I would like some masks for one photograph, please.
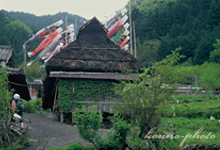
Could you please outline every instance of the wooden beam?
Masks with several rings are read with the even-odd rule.
[[[57,95],[58,85],[58,81],[57,83],[55,93],[54,101],[53,106],[53,111],[54,113],[56,99]]]
[[[49,76],[50,77],[67,78],[76,78],[93,79],[111,79],[115,80],[119,79],[126,80],[136,80],[138,78],[138,74],[120,74],[104,73],[76,73],[60,72],[51,72]]]

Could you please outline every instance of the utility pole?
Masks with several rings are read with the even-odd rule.
[[[77,16],[75,14],[75,33],[74,37],[75,35],[75,39],[76,41],[76,37],[77,25]]]
[[[24,53],[24,73],[26,77],[26,47],[23,47]]]
[[[135,24],[133,20],[133,24],[134,36],[134,46],[135,58],[137,58],[137,54],[136,45],[136,37],[135,28]]]
[[[66,14],[66,30],[68,26],[68,16]],[[65,34],[65,45],[67,45],[67,31]]]
[[[133,56],[132,42],[132,24],[131,11],[131,0],[129,2],[129,14],[130,28],[130,38],[131,36],[130,41],[130,52]]]
[[[106,18],[106,22],[105,27],[107,27],[107,16],[103,16]]]

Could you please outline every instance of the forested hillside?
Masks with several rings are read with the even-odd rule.
[[[0,34],[0,45],[10,45],[14,50],[13,55],[14,53],[14,59],[15,65],[17,65],[23,61],[23,55],[24,55],[22,47],[23,44],[32,34],[33,33],[31,29],[20,21],[14,19],[9,16],[6,16],[1,10],[0,13],[0,29],[1,27]]]
[[[166,57],[171,51],[180,46],[182,47],[181,54],[183,54],[187,57],[182,61],[190,60],[194,64],[201,64],[210,59],[209,58],[210,52],[214,50],[212,45],[216,43],[216,39],[220,38],[220,0],[153,0],[132,0],[132,18],[135,23],[136,27],[138,58],[141,62],[154,62]]]
[[[55,15],[48,15],[39,17],[32,14],[25,13],[21,12],[8,12],[4,10],[0,11],[0,28],[1,26],[0,35],[0,45],[9,45],[15,50],[13,51],[15,64],[16,67],[22,64],[24,59],[23,46],[24,42],[28,40],[31,36],[41,29],[61,19],[64,21],[63,26],[62,24],[63,29],[65,25],[66,15],[68,16],[68,24],[72,24],[71,23],[75,24],[75,15],[73,15],[66,13],[58,13]],[[42,40],[38,40],[28,45],[27,50],[28,51],[33,51],[39,45]],[[76,15],[77,19],[77,29],[79,29],[86,21],[86,19]],[[33,60],[35,58],[31,58],[27,57],[27,61]]]
[[[17,20],[19,20],[25,24],[33,30],[31,31],[39,30],[61,19],[65,22],[63,24],[61,27],[65,28],[66,15],[68,19],[67,18],[68,24],[69,24],[73,23],[75,26],[75,18],[76,16],[77,24],[77,32],[82,25],[86,23],[87,20],[84,18],[77,15],[73,15],[65,12],[60,12],[54,15],[53,15],[35,16],[37,15],[21,12],[10,12],[4,11],[5,13],[6,14]]]

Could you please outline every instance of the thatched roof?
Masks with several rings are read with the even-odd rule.
[[[143,67],[141,63],[129,53],[122,49],[118,46],[114,44],[111,40],[107,38],[107,31],[103,25],[94,17],[83,26],[80,29],[77,38],[77,40],[70,44],[64,49],[56,55],[47,63],[46,68],[47,74],[51,71],[74,71],[97,72],[121,72],[125,69],[129,69],[138,70]]]
[[[84,78],[94,79],[94,74],[88,74],[91,73],[96,73],[102,74],[100,78],[102,77],[106,79],[112,79],[109,74],[106,75],[101,73],[109,73],[117,72],[119,73],[126,69],[140,70],[143,67],[141,63],[129,53],[124,50],[120,49],[120,47],[114,44],[107,36],[107,29],[94,17],[79,29],[79,34],[78,32],[77,40],[70,44],[64,49],[56,55],[48,62],[46,66],[46,70],[47,74],[45,76],[43,80],[43,94],[42,98],[43,104],[43,108],[47,109],[48,108],[52,108],[54,101],[55,95],[55,91],[57,83],[56,77],[51,77],[50,73],[57,72],[55,71],[62,72],[64,76],[66,72],[70,73],[71,72],[74,77],[72,78],[82,77],[82,74],[86,77]],[[83,72],[81,74],[77,74],[77,77],[73,75],[74,72]],[[126,74],[122,77],[127,78]],[[115,74],[110,74],[115,77]]]

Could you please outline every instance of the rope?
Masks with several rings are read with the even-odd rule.
[[[9,81],[7,81],[11,84],[18,85],[18,86],[29,87],[26,85],[17,83]]]

